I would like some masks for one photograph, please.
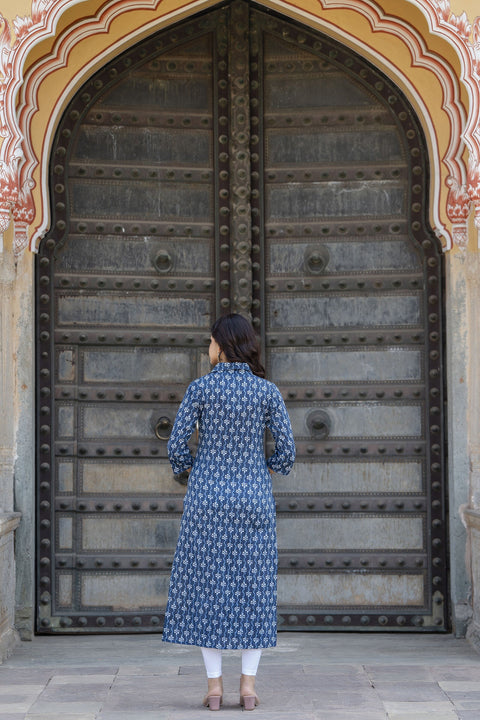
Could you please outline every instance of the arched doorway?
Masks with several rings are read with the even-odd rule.
[[[58,129],[51,162],[53,228],[41,245],[38,260],[38,312],[39,632],[144,631],[160,629],[184,488],[172,475],[166,456],[166,438],[188,380],[208,370],[206,349],[211,321],[220,311],[249,311],[264,342],[268,372],[287,399],[297,441],[298,459],[292,476],[276,479],[279,545],[279,626],[288,629],[445,629],[447,583],[443,478],[441,252],[427,221],[428,164],[423,134],[414,113],[397,88],[366,61],[334,41],[240,0],[164,31],[133,48],[102,69],[75,95]]]

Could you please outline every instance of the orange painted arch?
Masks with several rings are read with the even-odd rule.
[[[281,0],[263,0],[257,3],[324,33],[353,49],[383,71],[405,94],[416,111],[425,133],[430,161],[430,221],[446,250],[451,248],[457,222],[466,226],[471,200],[467,187],[480,158],[480,141],[477,137],[480,85],[466,32],[463,41],[454,21],[442,19],[437,0],[376,0],[298,0],[292,3]],[[141,0],[133,4],[127,0],[92,0],[87,4],[78,0],[52,0],[46,9],[42,0],[33,0],[38,9],[37,22],[21,36],[12,62],[13,73],[6,95],[6,137],[0,150],[5,167],[12,167],[18,175],[16,220],[21,227],[17,245],[26,245],[25,223],[29,226],[28,245],[34,251],[50,225],[48,173],[53,138],[63,111],[77,90],[96,70],[145,37],[219,3],[208,0],[185,2],[178,0]],[[451,214],[456,201],[457,214]],[[14,153],[18,156],[13,167]]]

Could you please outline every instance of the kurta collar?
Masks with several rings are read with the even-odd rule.
[[[251,373],[251,370],[248,363],[236,362],[219,362],[212,368],[211,372],[222,372],[245,371]]]

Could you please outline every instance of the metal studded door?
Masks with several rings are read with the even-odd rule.
[[[38,441],[39,553],[38,632],[142,632],[160,630],[184,489],[173,477],[166,456],[166,440],[187,382],[208,370],[207,346],[212,318],[224,311],[250,312],[265,343],[268,372],[287,400],[297,440],[298,460],[292,476],[274,479],[278,511],[280,629],[441,629],[445,627],[445,549],[442,472],[441,277],[438,245],[426,224],[426,163],[421,131],[400,93],[370,66],[328,39],[237,1],[144,41],[97,73],[73,99],[58,130],[50,166],[54,224],[41,246],[38,261]]]
[[[257,320],[264,331],[269,372],[287,400],[297,443],[298,458],[291,476],[276,479],[280,565],[279,596],[280,626],[286,629],[441,629],[446,627],[445,517],[443,507],[443,463],[441,343],[441,251],[426,222],[427,182],[426,152],[420,127],[400,92],[370,65],[329,39],[259,13],[251,30],[251,85],[255,90],[252,117],[254,237],[259,237],[256,303]]]
[[[142,631],[160,629],[185,488],[173,478],[165,447],[178,406],[189,380],[208,371],[209,329],[222,304],[220,227],[225,220],[219,214],[220,174],[225,163],[215,147],[222,130],[219,110],[225,99],[219,66],[224,20],[216,13],[184,25],[180,35],[174,30],[149,39],[104,68],[81,91],[68,108],[58,131],[52,158],[52,190],[56,223],[41,247],[38,263],[39,361],[39,631]]]

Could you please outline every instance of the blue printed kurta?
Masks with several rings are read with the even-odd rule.
[[[176,643],[226,649],[264,648],[276,645],[276,607],[277,559],[275,505],[269,468],[282,474],[288,474],[295,460],[295,448],[290,421],[280,392],[274,384],[254,375],[246,363],[218,363],[209,374],[191,383],[179,408],[168,445],[169,458],[174,472],[178,473],[193,466],[189,479],[180,531],[172,569],[163,635],[163,640]],[[275,441],[275,453],[266,461],[264,449],[264,428],[269,427]],[[198,421],[199,443],[195,461],[187,444]]]

